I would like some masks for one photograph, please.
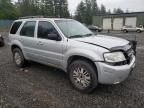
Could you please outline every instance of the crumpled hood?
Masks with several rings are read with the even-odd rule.
[[[115,37],[108,36],[102,35],[95,35],[97,36],[93,36],[84,38],[77,38],[73,39],[81,42],[84,42],[89,44],[93,44],[104,47],[108,49],[110,49],[114,47],[118,47],[127,45],[129,42],[128,40],[127,42],[127,40]]]

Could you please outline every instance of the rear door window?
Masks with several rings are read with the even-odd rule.
[[[20,20],[19,22],[15,22],[12,26],[11,31],[10,29],[10,34],[16,34],[19,28],[22,23]]]
[[[28,37],[34,37],[35,28],[36,24],[36,21],[27,21],[23,26],[21,30],[20,35]]]

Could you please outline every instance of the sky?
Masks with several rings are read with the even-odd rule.
[[[106,6],[107,10],[110,9],[111,9],[112,12],[114,8],[120,8],[124,10],[125,12],[127,9],[131,12],[133,12],[144,11],[144,0],[97,0],[98,6],[101,6],[99,5],[104,4]],[[68,0],[69,5],[69,9],[72,14],[74,14],[75,11],[77,6],[80,2],[82,0]]]

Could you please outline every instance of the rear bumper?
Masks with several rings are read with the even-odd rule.
[[[98,73],[98,77],[99,83],[104,84],[116,84],[120,83],[128,78],[128,77],[131,73],[135,66],[135,56],[133,56],[133,58],[130,64],[129,65],[117,66],[112,66],[105,63],[100,62],[96,62],[95,64],[97,67]]]

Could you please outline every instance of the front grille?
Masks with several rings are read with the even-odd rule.
[[[130,64],[132,60],[134,53],[134,51],[131,47],[128,51],[127,49],[125,56],[127,61],[127,64]]]

